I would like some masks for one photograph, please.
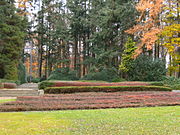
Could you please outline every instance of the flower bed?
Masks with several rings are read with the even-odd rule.
[[[157,86],[80,86],[82,87],[76,86],[73,86],[69,87],[49,87],[45,88],[44,92],[46,93],[44,94],[56,94],[67,93],[84,92],[110,92],[127,91],[171,91],[172,89],[167,87]]]
[[[96,92],[65,94],[59,94],[53,95],[53,94],[36,97],[27,96],[25,97],[19,97],[18,96],[17,101],[5,103],[0,105],[0,111],[36,111],[53,110],[57,110],[78,109],[94,109],[111,108],[115,108],[136,107],[157,106],[165,106],[180,105],[180,93],[168,92],[143,91],[141,92],[116,92],[106,93],[102,92],[96,93]]]
[[[107,83],[91,82],[86,82],[70,81],[56,81],[58,82],[54,81],[55,82],[48,81],[50,82],[46,81],[41,83],[40,82],[39,89],[45,89],[47,87],[58,87],[73,86],[146,86],[150,85],[149,83],[141,82],[127,82],[111,83]]]

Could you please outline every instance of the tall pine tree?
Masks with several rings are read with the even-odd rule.
[[[14,1],[6,0],[1,0],[0,3],[0,31],[1,29],[0,34],[0,78],[3,78],[13,80],[18,80],[18,71],[17,69],[21,54],[24,44],[24,40],[26,33],[26,26],[27,22],[26,19],[23,18],[17,15],[17,13],[16,9],[14,5]]]

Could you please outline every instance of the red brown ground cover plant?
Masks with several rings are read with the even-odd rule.
[[[115,108],[136,107],[158,106],[171,106],[180,105],[180,93],[170,92],[150,92],[144,91],[146,92],[113,92],[109,93],[97,92],[78,93],[68,94],[59,94],[53,95],[55,94],[41,96],[37,97],[28,97],[30,96],[23,97],[19,97],[18,96],[17,101],[5,103],[0,105],[0,111],[37,111],[54,110],[58,110],[79,109],[94,109]]]
[[[0,88],[12,89],[17,87],[18,86],[14,83],[1,83],[1,87]]]
[[[123,82],[113,83],[109,83],[93,82],[80,82],[76,81],[78,82],[74,81],[58,81],[53,83],[55,84],[51,86],[53,87],[57,87],[70,86],[145,86],[149,85],[149,83],[143,82]]]

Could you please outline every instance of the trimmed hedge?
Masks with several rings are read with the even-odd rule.
[[[164,83],[162,81],[158,81],[156,82],[150,82],[150,85],[159,86],[164,86]]]
[[[39,83],[41,79],[42,78],[34,78],[30,81],[34,83]]]
[[[0,87],[1,89],[5,88],[10,89],[18,87],[16,86],[20,84],[20,82],[18,81],[12,80],[0,79]]]
[[[3,87],[8,89],[12,89],[17,87],[16,83],[3,83]]]
[[[82,87],[84,86],[79,87],[73,86],[75,87],[49,87],[45,88],[44,92],[46,93],[44,94],[55,94],[68,93],[85,92],[110,92],[127,91],[171,91],[172,89],[168,87],[156,86],[90,86]]]
[[[4,88],[4,84],[0,82],[0,89],[3,88]]]
[[[83,87],[92,86],[90,87],[97,86],[108,86],[106,87],[111,86],[148,86],[151,84],[144,82],[123,82],[115,83],[99,82],[87,82],[71,81],[45,81],[39,84],[39,89],[45,89],[47,87],[68,87],[79,86],[77,87],[85,86]]]
[[[0,79],[0,83],[15,83],[13,84],[20,85],[21,84],[19,80],[10,80],[4,79]]]
[[[38,85],[39,90],[40,89],[45,89],[45,88],[53,86],[55,83],[53,82],[44,81],[42,82]]]

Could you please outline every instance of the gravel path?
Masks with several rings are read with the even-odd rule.
[[[15,89],[20,89],[20,90],[24,89],[25,90],[38,90],[38,84],[36,83],[27,83],[20,85]],[[0,100],[7,99],[16,99],[16,97],[0,97]]]
[[[38,84],[36,83],[27,83],[23,84],[17,87],[19,88],[17,89],[21,88],[26,89],[30,89],[37,90],[38,88]]]

